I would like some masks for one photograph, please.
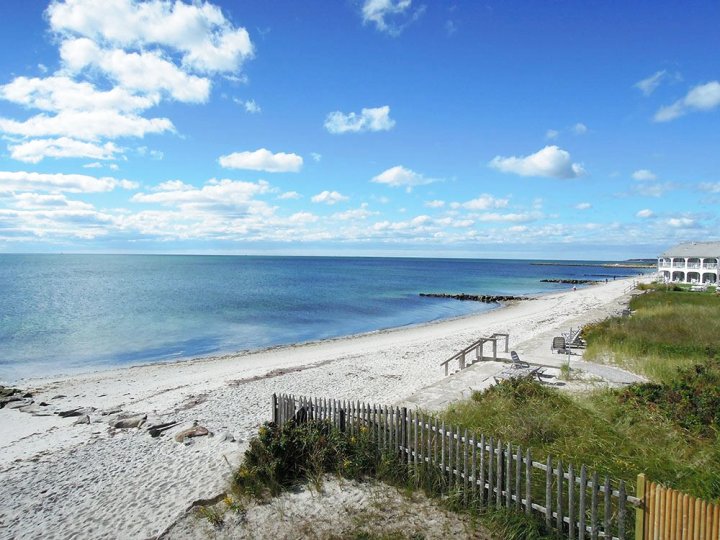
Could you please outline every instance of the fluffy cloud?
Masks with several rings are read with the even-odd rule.
[[[210,79],[189,74],[179,68],[156,52],[127,52],[121,49],[103,50],[87,37],[65,41],[60,48],[61,57],[67,67],[77,72],[87,68],[93,68],[101,70],[112,80],[119,84],[122,88],[152,95],[158,92],[165,92],[175,100],[185,102],[207,102],[210,90]]]
[[[392,129],[396,122],[389,117],[390,111],[389,105],[375,108],[363,108],[360,114],[352,112],[347,114],[337,111],[329,113],[327,117],[324,125],[328,132],[335,134],[340,134],[348,132],[385,131]]]
[[[696,226],[696,221],[693,219],[685,217],[680,218],[671,218],[666,221],[668,225],[674,228],[688,228]]]
[[[523,157],[505,157],[497,156],[490,161],[489,166],[505,173],[512,173],[524,176],[539,176],[566,179],[579,177],[587,174],[581,164],[572,163],[570,153],[554,145],[545,147],[534,154]]]
[[[416,9],[411,9],[412,0],[365,0],[362,9],[362,15],[364,23],[373,23],[379,31],[395,36],[400,34],[405,27],[420,16],[424,10],[423,6]]]
[[[294,191],[289,191],[281,194],[277,197],[280,200],[286,200],[297,199],[301,198],[301,196],[298,192]]]
[[[708,111],[717,108],[720,104],[720,82],[713,81],[708,83],[696,86],[689,91],[685,97],[668,106],[663,107],[658,110],[654,117],[655,122],[663,122],[672,120],[694,111]]]
[[[105,160],[114,159],[115,155],[120,149],[114,144],[110,142],[100,145],[76,140],[65,137],[54,139],[35,139],[21,143],[8,145],[12,158],[24,162],[37,163],[46,157],[61,158],[73,157]]]
[[[142,2],[135,0],[111,0],[100,2],[93,0],[55,0],[50,5],[47,12],[51,28],[62,35],[77,35],[86,37],[110,47],[139,48],[151,45],[158,45],[178,51],[182,54],[182,67],[202,72],[234,72],[239,69],[243,61],[253,56],[253,46],[245,28],[235,28],[224,16],[219,8],[207,2],[188,4],[179,1],[153,0]]]
[[[221,166],[225,168],[255,170],[269,172],[298,172],[301,168],[303,164],[303,158],[297,154],[280,152],[275,154],[264,148],[254,151],[235,152],[228,155],[221,156],[218,161]]]
[[[656,180],[657,176],[649,170],[645,169],[641,169],[635,171],[632,175],[633,179],[640,181],[649,181]]]
[[[373,215],[377,215],[379,213],[368,210],[368,203],[362,203],[360,207],[355,209],[351,209],[346,211],[333,214],[331,217],[338,220],[343,221],[357,221],[364,220]]]
[[[698,190],[712,193],[720,193],[720,182],[703,182],[698,185]]]
[[[74,111],[70,110],[61,112],[54,116],[40,114],[21,122],[0,117],[0,130],[10,134],[28,137],[65,137],[93,141],[103,138],[112,139],[122,137],[142,137],[147,134],[169,132],[175,131],[171,121],[166,118],[146,118],[130,114],[122,114],[116,111],[110,110]]]
[[[240,100],[236,100],[237,103],[241,104],[244,108],[246,112],[253,114],[257,114],[263,111],[261,108],[254,100],[246,100],[244,101]]]
[[[667,76],[667,70],[661,70],[663,71],[658,71],[649,77],[638,82],[633,85],[634,87],[639,89],[645,96],[651,95],[657,88],[661,83],[663,79]]]
[[[560,135],[559,131],[552,129],[548,129],[545,135],[546,139],[551,140],[557,139]]]
[[[138,187],[136,183],[125,180],[120,180],[109,177],[98,177],[76,174],[63,174],[57,173],[53,174],[19,171],[0,171],[0,192],[40,191],[86,193],[103,192],[109,192],[118,187],[126,189],[134,189]]]
[[[312,202],[317,203],[324,203],[329,205],[333,205],[339,202],[347,201],[349,198],[336,191],[331,191],[325,190],[311,198]]]
[[[426,201],[423,205],[429,208],[441,208],[445,206],[445,201],[439,200],[433,200],[429,201]]]
[[[636,217],[641,218],[649,218],[654,216],[654,212],[652,210],[648,209],[642,209],[636,213]]]
[[[575,134],[580,135],[586,134],[588,131],[588,129],[586,125],[582,123],[577,123],[573,126],[572,130]]]
[[[399,165],[388,169],[371,179],[371,181],[375,183],[385,184],[392,187],[405,187],[409,191],[416,186],[429,184],[437,181],[439,179],[427,178],[420,174],[404,167]]]
[[[496,198],[488,194],[483,194],[477,198],[473,199],[462,204],[462,207],[471,210],[484,210],[496,208],[503,208],[507,207],[509,200],[506,198]]]
[[[590,203],[586,202],[582,202],[575,205],[574,208],[578,210],[586,210],[592,208],[592,206]]]

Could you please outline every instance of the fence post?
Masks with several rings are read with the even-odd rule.
[[[274,392],[272,395],[272,402],[271,400],[272,406],[272,422],[277,425],[277,419],[278,421],[277,414],[277,396]]]
[[[409,463],[410,459],[408,448],[408,429],[407,408],[403,407],[401,410],[401,435],[403,458],[403,463]]]
[[[636,495],[639,500],[640,498],[640,504],[636,507],[635,526],[635,540],[644,540],[645,514],[645,493],[646,481],[644,473],[640,473],[637,477],[637,482]]]

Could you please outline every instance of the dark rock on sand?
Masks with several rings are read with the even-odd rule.
[[[209,435],[209,431],[203,426],[196,425],[188,429],[183,430],[179,432],[175,436],[175,440],[178,442],[185,442],[187,439],[196,437],[205,436]]]
[[[140,427],[145,421],[148,415],[143,414],[119,419],[115,420],[111,427],[118,429],[128,429]]]

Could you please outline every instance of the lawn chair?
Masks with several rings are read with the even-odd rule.
[[[560,354],[568,354],[568,348],[566,345],[566,341],[564,337],[554,337],[552,342],[551,349],[552,353],[556,351]]]
[[[514,351],[514,350],[510,352],[512,364],[512,367],[516,369],[525,368],[529,368],[530,364],[524,361],[520,360],[520,359],[516,351]]]

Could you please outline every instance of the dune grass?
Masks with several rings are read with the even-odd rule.
[[[676,377],[677,369],[694,365],[706,359],[720,357],[720,296],[712,292],[666,291],[660,288],[635,297],[630,303],[631,317],[616,317],[585,327],[583,334],[588,343],[585,358],[594,361],[611,361],[644,375],[656,382],[671,383]]]

